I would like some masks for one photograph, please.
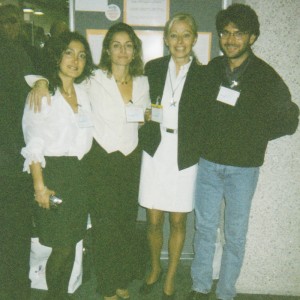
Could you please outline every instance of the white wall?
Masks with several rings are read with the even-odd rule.
[[[250,224],[246,250],[246,255],[240,278],[237,286],[238,292],[255,294],[257,293],[279,295],[300,295],[300,132],[299,128],[293,136],[281,138],[270,143],[267,152],[265,163],[262,168],[258,188],[254,198],[250,220]],[[289,87],[294,101],[300,106],[300,61],[299,57],[300,49],[300,0],[245,0],[244,3],[250,5],[258,14],[261,26],[261,35],[254,46],[254,52],[260,57],[269,63],[282,77]]]

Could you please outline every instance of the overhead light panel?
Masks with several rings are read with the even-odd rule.
[[[31,8],[24,8],[23,11],[25,13],[32,13],[35,11]]]
[[[45,14],[40,10],[35,10],[34,13],[34,15],[41,16]]]

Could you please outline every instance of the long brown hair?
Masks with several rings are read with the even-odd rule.
[[[143,74],[143,69],[144,65],[142,59],[142,45],[141,41],[137,36],[132,27],[127,24],[121,22],[111,26],[105,36],[103,41],[101,57],[98,67],[103,70],[108,71],[108,73],[112,73],[112,68],[111,59],[108,53],[109,47],[115,33],[124,32],[128,34],[134,46],[134,57],[129,66],[129,74],[133,77],[139,76]]]

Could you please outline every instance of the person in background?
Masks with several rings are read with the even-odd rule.
[[[42,59],[42,51],[46,40],[46,36],[44,33],[44,29],[41,27],[37,27],[30,23],[24,23],[22,33],[22,45],[30,57],[32,62],[34,65],[36,72],[41,72],[43,64]]]
[[[135,263],[136,224],[138,201],[137,203],[141,158],[141,151],[139,146],[138,131],[139,126],[144,120],[144,113],[150,103],[148,79],[143,75],[142,45],[133,28],[124,23],[116,23],[110,27],[104,39],[99,67],[89,81],[85,82],[85,87],[90,97],[94,128],[94,141],[92,149],[87,158],[90,165],[89,176],[85,179],[90,185],[90,191],[89,195],[93,242],[94,262],[99,290],[106,300],[129,299],[128,285],[134,277]],[[40,110],[40,98],[48,93],[45,80],[38,80],[32,92],[31,102],[36,111]]]
[[[44,28],[39,26],[35,26],[34,29],[34,46],[39,49],[42,49],[44,47],[47,40],[47,37],[45,33]]]
[[[225,222],[224,226],[225,240],[221,264],[219,279],[216,290],[217,299],[232,300],[236,294],[235,286],[243,263],[251,202],[256,189],[259,173],[259,167],[263,164],[265,152],[269,141],[285,135],[290,135],[294,133],[298,124],[299,107],[291,101],[291,96],[287,86],[273,68],[254,54],[251,48],[259,36],[260,32],[258,17],[253,9],[249,6],[241,4],[234,4],[219,12],[216,17],[216,26],[219,37],[220,46],[224,55],[214,59],[209,63],[207,71],[208,85],[205,90],[207,94],[206,98],[210,105],[210,118],[208,122],[205,142],[201,147],[201,155],[198,172],[195,211],[196,219],[196,229],[194,243],[195,254],[191,270],[193,285],[187,300],[209,299],[212,286],[212,266],[215,250],[215,245],[222,200],[225,199]]]
[[[39,58],[39,52],[37,48],[32,45],[31,38],[31,32],[28,33],[28,25],[31,29],[32,24],[24,24],[23,13],[17,6],[8,4],[8,5],[1,6],[0,14],[0,18],[1,28],[0,27],[2,37],[11,42],[15,42],[15,47],[23,48],[26,52],[31,61],[36,71],[38,66]]]
[[[17,6],[9,4],[7,5],[1,6],[0,15],[0,22],[1,26],[0,28],[2,37],[15,42],[20,41],[21,35],[22,37],[23,21],[23,13]]]
[[[31,61],[23,47],[15,39],[15,34],[19,29],[19,17],[8,14],[8,11],[15,10],[17,15],[22,15],[17,6],[5,5],[0,7],[0,101],[1,105],[0,114],[0,122],[1,126],[0,135],[1,142],[0,147],[0,259],[0,299],[12,300],[17,299],[28,300],[30,297],[30,280],[28,279],[31,238],[31,216],[32,186],[30,178],[22,173],[23,160],[20,154],[20,150],[24,144],[21,122],[25,100],[28,88],[24,79],[24,75],[34,71]]]
[[[74,262],[76,243],[82,239],[86,231],[88,211],[88,201],[87,197],[89,190],[85,181],[88,167],[85,157],[92,145],[93,131],[90,102],[87,93],[79,84],[91,75],[94,67],[89,46],[85,38],[75,32],[66,32],[57,37],[51,39],[44,51],[45,63],[43,75],[49,80],[49,88],[51,92],[51,106],[47,105],[46,99],[42,99],[42,109],[40,113],[35,113],[30,109],[29,104],[26,104],[23,117],[23,131],[26,145],[21,152],[25,159],[23,170],[32,174],[34,193],[36,203],[34,218],[40,243],[53,249],[48,259],[46,266],[46,280],[48,288],[47,300],[63,300],[68,299],[68,286]],[[62,203],[53,204],[50,199],[56,194],[63,199]]]
[[[162,276],[162,271],[160,260],[163,241],[163,228],[165,212],[169,212],[170,232],[168,245],[169,255],[169,263],[164,283],[162,299],[175,299],[175,276],[185,239],[187,213],[194,209],[194,197],[199,155],[198,144],[195,140],[196,129],[200,131],[204,124],[205,109],[201,102],[201,83],[204,79],[203,67],[198,64],[197,59],[193,56],[192,49],[197,40],[197,27],[195,21],[191,15],[180,13],[170,19],[166,24],[164,31],[164,40],[170,52],[170,56],[156,59],[147,63],[145,69],[145,73],[148,77],[152,104],[152,112],[151,121],[147,122],[140,130],[141,142],[143,153],[139,199],[139,204],[147,209],[148,237],[151,259],[151,270],[140,289],[140,294],[149,294]]]
[[[60,20],[56,20],[51,24],[50,31],[46,36],[46,34],[42,35],[40,28],[33,28],[35,29],[34,40],[35,43],[39,43],[40,47],[37,47],[39,56],[36,59],[37,66],[36,71],[36,75],[37,74],[41,73],[42,69],[42,67],[46,65],[48,60],[44,61],[42,60],[46,57],[43,54],[44,47],[46,47],[49,42],[52,38],[56,37],[65,32],[70,32],[68,25],[64,21]]]
[[[69,27],[67,23],[64,21],[60,20],[56,20],[51,24],[50,31],[50,37],[54,37],[59,35],[64,32],[68,32],[69,31]]]

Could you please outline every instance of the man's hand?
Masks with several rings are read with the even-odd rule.
[[[31,109],[33,108],[34,110],[34,112],[40,112],[41,110],[42,97],[47,97],[47,101],[48,105],[51,105],[51,97],[48,88],[48,82],[45,80],[41,79],[36,82],[34,86],[30,92],[28,96],[28,100],[27,100]]]

